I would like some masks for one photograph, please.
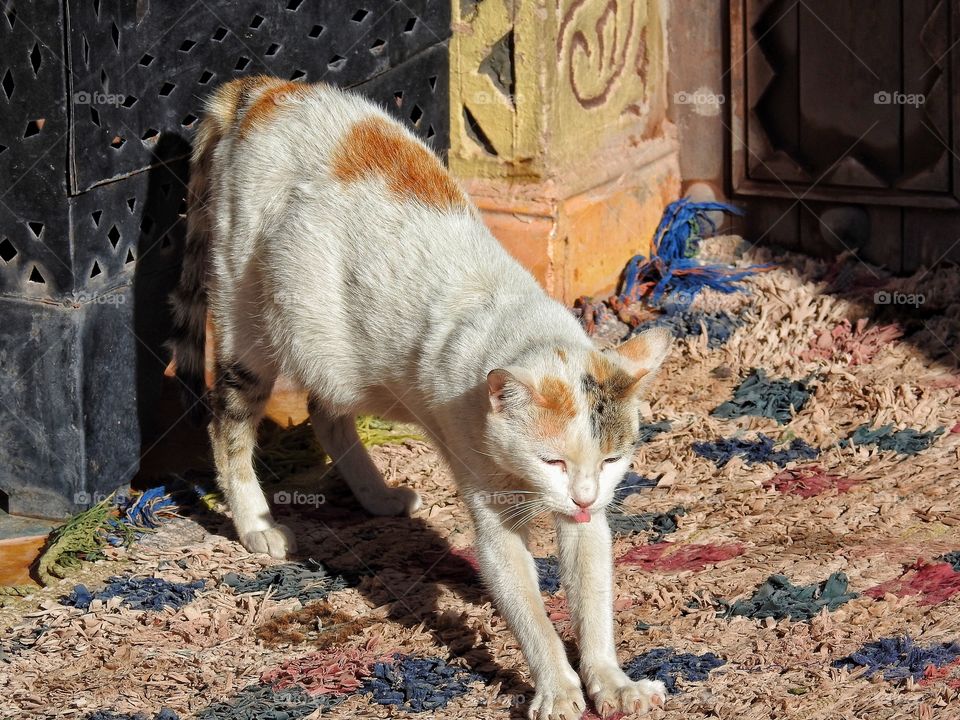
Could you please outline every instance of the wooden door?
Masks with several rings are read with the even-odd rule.
[[[902,272],[960,257],[960,87],[960,0],[730,0],[728,176],[732,196],[748,208],[746,236],[818,254],[857,248],[862,257]]]

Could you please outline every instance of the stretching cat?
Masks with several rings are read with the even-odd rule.
[[[229,82],[212,95],[197,135],[190,182],[187,251],[180,285],[174,296],[175,334],[172,340],[179,376],[193,392],[193,403],[203,396],[203,353],[208,305],[216,335],[216,370],[209,429],[220,484],[241,542],[248,550],[283,557],[295,548],[291,530],[275,522],[251,465],[256,429],[276,376],[292,377],[308,392],[311,426],[361,504],[374,515],[395,515],[417,511],[421,501],[413,489],[387,486],[356,434],[355,415],[368,413],[421,424],[442,452],[475,523],[477,553],[483,580],[521,645],[536,686],[529,717],[578,719],[585,706],[581,684],[543,608],[533,561],[525,546],[525,531],[532,518],[552,512],[558,536],[561,574],[580,644],[580,676],[597,709],[632,713],[664,700],[662,682],[632,681],[618,666],[613,636],[611,535],[603,511],[629,464],[638,433],[638,399],[669,351],[670,333],[651,330],[608,352],[597,352],[569,310],[551,299],[490,234],[467,197],[427,147],[373,103],[333,87],[254,77]]]

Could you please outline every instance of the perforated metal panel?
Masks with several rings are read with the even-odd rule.
[[[71,84],[74,124],[72,183],[79,190],[147,167],[149,152],[162,132],[189,134],[201,112],[203,98],[217,85],[242,75],[264,73],[292,79],[319,80],[350,87],[388,71],[448,37],[449,11],[445,2],[337,2],[310,0],[282,0],[275,2],[198,3],[193,5],[178,2],[120,3],[103,0],[70,0]],[[416,77],[408,75],[394,81],[399,92]]]
[[[448,142],[446,41],[449,35],[449,4],[442,2],[283,0],[276,2],[195,3],[89,0],[14,2],[3,3],[0,37],[5,46],[0,65],[0,172],[9,182],[0,192],[0,295],[74,301],[129,281],[141,243],[153,237],[166,249],[175,245],[178,233],[176,213],[145,217],[147,181],[135,177],[168,158],[157,150],[164,139],[190,140],[205,98],[219,83],[244,75],[264,73],[309,81],[321,80],[359,89],[386,105],[443,153]],[[185,188],[165,188],[164,197],[177,207]]]
[[[156,398],[167,351],[161,347],[169,324],[166,296],[176,279],[185,227],[184,204],[190,143],[206,96],[222,83],[244,75],[267,74],[352,87],[385,105],[444,155],[448,144],[448,55],[450,7],[446,0],[292,0],[183,3],[173,0],[0,0],[0,317],[6,319],[0,341],[0,441],[9,460],[0,464],[0,502],[17,511],[61,514],[76,509],[74,494],[90,496],[124,485],[137,470],[141,442],[151,441],[150,406]]]
[[[64,93],[65,70],[57,51],[63,46],[60,3],[55,0],[37,0],[18,4],[5,3],[0,14],[0,187],[0,294],[43,299],[70,289],[72,280],[64,159],[67,152],[68,121]]]

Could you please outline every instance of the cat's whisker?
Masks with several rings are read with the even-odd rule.
[[[543,499],[542,493],[530,492],[522,491],[518,492],[508,491],[488,491],[485,495],[498,498],[509,498],[514,497],[518,498],[516,503],[509,503],[501,500],[502,504],[507,505],[515,505],[537,501]]]
[[[531,506],[538,502],[532,499],[531,501],[524,501],[513,505],[509,507],[504,511],[500,513],[501,519],[506,521],[524,513]]]
[[[530,503],[531,507],[527,508],[525,512],[519,514],[519,517],[516,517],[513,523],[509,528],[511,532],[530,522],[535,518],[550,510],[543,501]]]
[[[538,514],[543,512],[542,508],[546,507],[544,502],[537,500],[533,500],[520,503],[510,508],[508,512],[501,513],[501,518],[504,523],[512,522],[511,531],[523,523],[526,516],[531,514]]]
[[[534,509],[529,513],[515,522],[510,531],[515,531],[521,527],[528,524],[538,517],[547,512],[548,508],[544,507],[539,509]]]
[[[531,506],[534,501],[528,501],[530,502],[519,503],[500,513],[502,519],[509,519],[523,512]]]

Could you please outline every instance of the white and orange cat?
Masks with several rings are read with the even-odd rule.
[[[216,379],[210,394],[210,432],[219,481],[244,547],[280,558],[295,549],[293,533],[274,521],[251,462],[257,427],[275,379],[282,373],[307,390],[312,428],[360,503],[374,515],[415,513],[421,501],[413,489],[388,486],[357,436],[354,417],[366,413],[422,424],[448,463],[475,524],[477,554],[484,582],[521,646],[536,685],[529,717],[577,720],[585,707],[583,688],[601,711],[638,712],[664,700],[663,683],[631,680],[619,667],[613,640],[611,535],[604,511],[629,465],[638,433],[638,401],[669,351],[669,332],[651,330],[610,351],[598,352],[567,308],[551,299],[491,235],[461,188],[424,144],[372,102],[332,87],[256,77],[226,83],[211,97],[195,143],[189,201],[187,256],[174,302],[175,334],[172,341],[179,376],[199,398],[203,393],[204,327],[208,308],[216,334]],[[542,606],[534,562],[524,543],[529,522],[547,512],[555,519],[563,583],[580,643],[579,678]]]

